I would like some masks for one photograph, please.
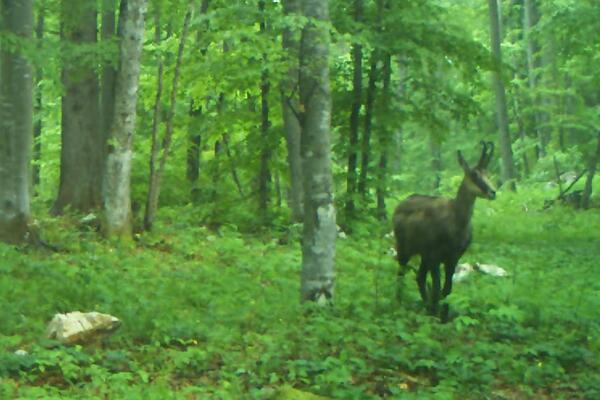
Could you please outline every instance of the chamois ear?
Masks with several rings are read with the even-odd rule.
[[[459,149],[457,152],[458,162],[459,164],[465,172],[469,172],[471,170],[469,166],[463,156],[461,151]]]

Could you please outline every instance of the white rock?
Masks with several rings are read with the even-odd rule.
[[[485,274],[493,276],[500,277],[507,276],[508,274],[506,270],[496,265],[490,264],[484,264],[476,263],[475,268],[476,266],[476,269]]]
[[[27,351],[22,349],[19,349],[15,351],[14,354],[20,356],[24,356],[28,355],[28,352]]]
[[[84,344],[89,343],[111,334],[119,328],[121,324],[120,320],[113,316],[96,312],[81,313],[77,311],[65,314],[56,314],[50,322],[47,329],[47,336],[48,338],[57,340],[65,344]]]
[[[456,266],[455,272],[452,278],[453,282],[460,282],[462,281],[475,270],[474,266],[472,264],[466,263],[462,263]]]

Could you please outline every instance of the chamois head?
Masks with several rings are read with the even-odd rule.
[[[477,165],[471,169],[463,157],[460,149],[458,152],[458,161],[465,174],[463,184],[467,191],[477,197],[486,198],[492,200],[496,197],[496,189],[487,176],[487,167],[493,154],[494,146],[492,142],[487,142],[482,141],[482,152]]]

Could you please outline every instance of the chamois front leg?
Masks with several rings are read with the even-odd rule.
[[[432,284],[431,297],[431,302],[429,306],[429,310],[430,314],[435,315],[437,314],[441,291],[440,276],[440,268],[439,264],[436,264],[431,267]]]
[[[444,285],[442,291],[442,298],[445,298],[451,293],[452,289],[453,280],[452,279],[455,272],[456,266],[458,261],[456,260],[444,263],[445,271],[445,280]],[[441,318],[442,322],[447,322],[449,317],[449,306],[446,302],[442,307]]]

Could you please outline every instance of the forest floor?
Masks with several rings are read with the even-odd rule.
[[[474,220],[474,242],[461,261],[497,264],[508,271],[506,278],[475,274],[456,284],[448,300],[456,316],[446,325],[422,312],[413,273],[407,275],[401,302],[395,296],[397,264],[389,253],[393,243],[388,230],[371,221],[357,224],[352,235],[338,241],[335,306],[319,309],[299,305],[299,273],[301,261],[298,230],[282,228],[258,235],[241,234],[234,225],[224,225],[216,232],[197,225],[198,215],[193,208],[162,209],[154,232],[138,236],[133,244],[118,245],[99,239],[97,232],[77,227],[77,218],[41,218],[39,222],[46,239],[62,249],[55,253],[0,245],[0,398],[145,399],[310,399],[323,397],[347,399],[393,398],[416,399],[600,399],[600,267],[600,210],[582,212],[559,206],[544,211],[541,197],[505,194],[494,202],[477,202]],[[44,338],[46,325],[55,313],[78,310],[106,312],[123,320],[122,328],[102,345],[93,347],[52,347]],[[27,354],[14,354],[20,348]]]

